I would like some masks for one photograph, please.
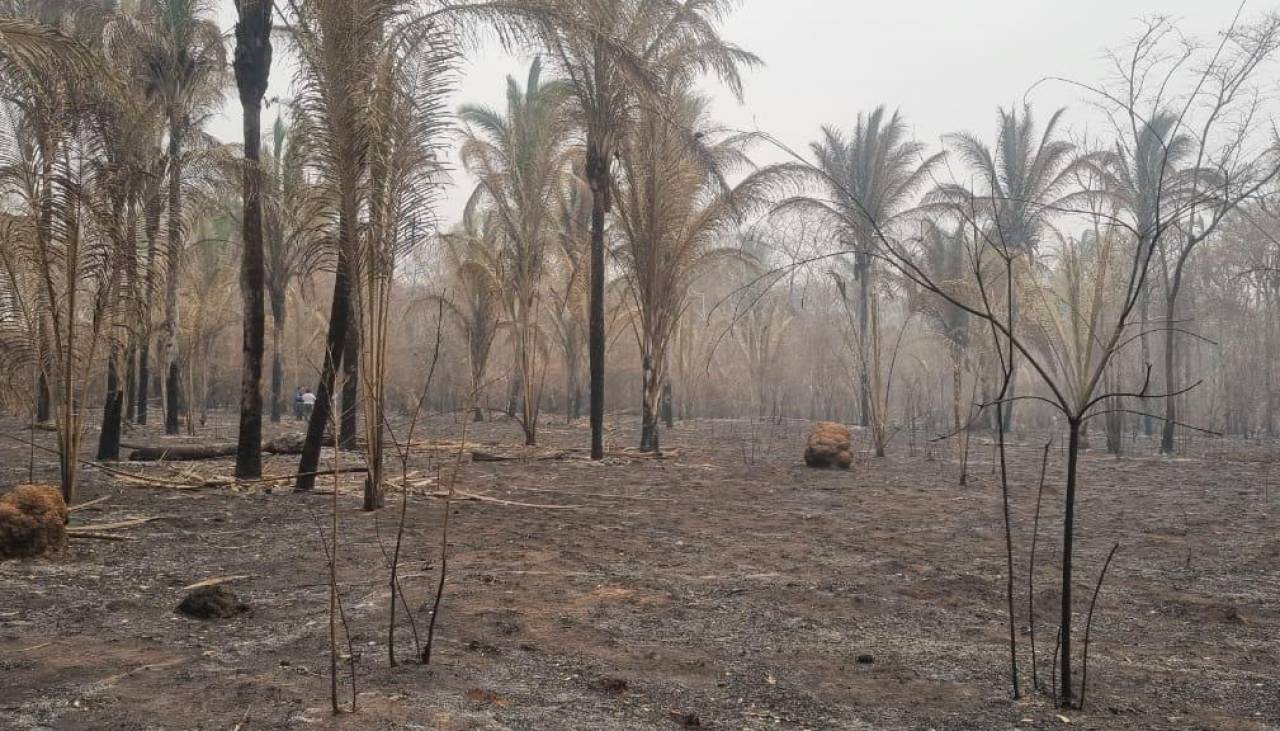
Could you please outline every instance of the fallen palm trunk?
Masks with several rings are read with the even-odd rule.
[[[192,461],[230,457],[236,454],[237,447],[235,443],[205,445],[175,445],[140,447],[133,450],[129,456],[130,461]],[[261,449],[264,453],[280,455],[301,455],[304,439],[301,435],[285,435],[266,442]],[[322,444],[331,448],[334,444],[332,436],[327,436]]]
[[[569,452],[563,450],[545,450],[541,451],[533,450],[517,451],[509,453],[501,453],[476,450],[472,452],[472,462],[524,461],[556,460],[564,458]]]

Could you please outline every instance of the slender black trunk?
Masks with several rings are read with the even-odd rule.
[[[1061,603],[1059,669],[1059,704],[1063,707],[1070,707],[1073,699],[1071,666],[1072,662],[1071,639],[1072,607],[1072,569],[1074,516],[1081,421],[1074,417],[1068,420],[1068,443],[1063,526],[1063,544],[1061,570]]]
[[[605,214],[609,206],[609,159],[606,151],[600,149],[596,140],[588,143],[586,171],[592,192],[592,228],[589,300],[589,340],[591,457],[594,461],[604,457],[603,428],[604,424],[605,350],[606,345],[604,307],[604,240]]]
[[[237,478],[259,478],[262,472],[261,447],[262,417],[262,364],[265,351],[265,273],[260,163],[261,127],[261,104],[268,82],[272,52],[270,37],[272,21],[272,3],[261,0],[240,0],[236,3],[239,15],[235,30],[236,38],[234,69],[243,111],[244,150],[242,235],[243,249],[241,276],[243,303],[242,373],[238,440],[235,474]]]
[[[326,345],[320,379],[316,391],[316,403],[311,413],[294,489],[302,491],[313,489],[324,435],[330,417],[336,374],[341,362],[346,340],[351,310],[350,293],[350,274],[346,250],[350,237],[350,220],[344,215],[340,221],[339,254],[334,283]]]
[[[180,368],[176,359],[169,363],[165,384],[165,391],[166,395],[165,404],[165,428],[166,434],[177,434],[179,430],[179,417],[178,419],[180,401],[182,397],[180,385]]]
[[[37,378],[36,409],[36,418],[37,422],[42,423],[48,422],[51,417],[51,390],[45,373],[42,368]]]
[[[1164,333],[1165,347],[1164,359],[1165,381],[1165,418],[1162,427],[1160,453],[1165,454],[1173,454],[1175,450],[1174,440],[1177,403],[1177,398],[1174,394],[1177,389],[1177,376],[1176,369],[1177,365],[1173,324],[1174,320],[1174,308],[1171,300],[1166,313],[1166,328]]]
[[[108,360],[106,382],[106,396],[103,408],[103,421],[99,437],[96,459],[100,461],[119,461],[121,430],[121,420],[124,395],[118,375],[116,353],[113,352]]]
[[[661,406],[662,418],[667,428],[670,429],[674,427],[674,416],[672,386],[670,380],[666,380],[663,385]]]

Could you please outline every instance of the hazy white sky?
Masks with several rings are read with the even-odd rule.
[[[1105,75],[1104,50],[1121,45],[1139,30],[1138,19],[1161,13],[1177,19],[1184,32],[1207,38],[1228,25],[1238,5],[1232,0],[800,0],[746,0],[724,26],[724,37],[761,56],[765,66],[747,74],[745,99],[741,105],[722,89],[711,88],[718,118],[730,128],[765,130],[795,149],[802,149],[824,123],[851,128],[858,113],[882,104],[901,108],[919,138],[937,146],[940,135],[966,129],[990,139],[997,106],[1019,104],[1032,84],[1049,75],[1094,82]],[[483,49],[465,62],[455,100],[501,105],[508,73],[523,76],[530,59],[510,56],[497,49]],[[1089,116],[1080,94],[1059,84],[1038,86],[1029,98],[1042,119],[1059,106],[1073,107],[1067,119],[1080,123]],[[231,92],[222,115],[211,123],[211,132],[228,142],[241,140],[239,101]],[[442,222],[457,218],[472,182],[459,170],[441,211]],[[278,63],[272,74],[270,96],[289,96],[291,68]],[[220,3],[220,20],[230,32],[235,15],[231,1]],[[754,156],[759,164],[778,160],[777,153],[763,148]],[[1263,11],[1271,4],[1249,0],[1245,13]],[[275,119],[270,109],[264,119]]]

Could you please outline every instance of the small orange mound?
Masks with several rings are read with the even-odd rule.
[[[64,549],[67,542],[65,525],[69,512],[58,488],[51,485],[27,484],[21,485],[0,496],[0,559],[8,558],[37,556]]]
[[[809,437],[804,455],[806,465],[813,468],[826,468],[834,466],[848,470],[852,462],[851,437],[849,429],[843,425],[832,422],[819,422]]]

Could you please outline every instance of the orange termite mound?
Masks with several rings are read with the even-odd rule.
[[[24,484],[0,496],[0,559],[37,556],[65,549],[67,541],[66,525],[68,510],[58,488],[50,485]]]
[[[806,465],[815,468],[837,467],[848,470],[852,462],[851,437],[849,429],[843,425],[832,422],[819,422],[809,436],[804,456]]]

